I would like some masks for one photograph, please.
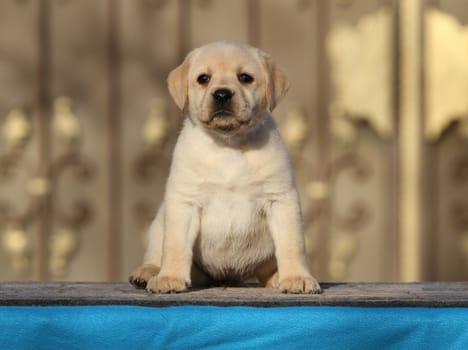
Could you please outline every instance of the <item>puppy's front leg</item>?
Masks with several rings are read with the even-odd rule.
[[[151,292],[161,293],[180,292],[185,291],[191,284],[191,270],[193,254],[193,246],[199,230],[200,221],[198,208],[182,201],[167,198],[166,206],[165,229],[163,243],[163,249],[161,269],[158,275],[150,279],[147,286],[147,290]]]
[[[281,290],[286,293],[320,293],[320,287],[318,283],[310,273],[307,265],[301,215],[298,196],[294,189],[291,192],[272,203],[270,209],[267,214],[268,225],[275,245],[275,251],[277,262],[279,279],[278,283]]]

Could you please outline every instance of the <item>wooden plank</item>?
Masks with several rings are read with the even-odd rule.
[[[143,290],[137,290],[125,283],[90,283],[78,282],[74,283],[62,282],[1,282],[0,287],[0,306],[74,306],[97,305],[125,305],[163,307],[170,306],[194,305],[231,306],[273,307],[300,306],[350,306],[373,307],[468,307],[468,282],[440,283],[322,283],[323,293],[319,295],[299,295],[283,294],[277,290],[261,288],[254,285],[241,287],[216,287],[204,289],[193,289],[186,293],[174,294],[149,294]]]

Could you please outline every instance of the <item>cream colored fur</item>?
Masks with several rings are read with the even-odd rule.
[[[288,88],[287,77],[276,66],[268,55],[257,49],[245,45],[229,42],[216,42],[192,51],[181,65],[170,74],[168,80],[169,89],[176,103],[185,114],[186,118],[175,148],[164,200],[149,231],[149,242],[143,265],[132,274],[129,281],[137,287],[146,287],[148,291],[165,293],[185,291],[189,286],[219,283],[240,282],[255,276],[266,286],[278,288],[284,292],[297,293],[318,293],[320,286],[310,273],[306,262],[300,205],[287,151],[270,113]],[[227,115],[217,116],[212,95],[219,89],[229,89],[234,94]],[[239,80],[243,72],[253,77],[253,82],[244,83]],[[197,79],[203,73],[210,77],[208,84],[201,84]]]

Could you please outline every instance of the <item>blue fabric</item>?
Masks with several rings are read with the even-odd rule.
[[[363,308],[341,307],[300,307],[274,308],[189,306],[158,308],[127,306],[98,306],[94,307],[0,307],[0,349],[126,349],[329,349],[468,349],[468,309],[458,308]]]

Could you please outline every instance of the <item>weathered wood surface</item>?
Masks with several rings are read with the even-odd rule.
[[[0,282],[0,306],[64,305],[69,306],[100,305],[127,305],[160,307],[169,306],[192,305],[237,306],[271,307],[294,306],[353,306],[376,307],[468,307],[468,282],[442,283],[322,283],[323,293],[319,295],[286,295],[276,290],[260,288],[255,286],[225,288],[221,287],[193,290],[185,293],[160,295],[156,294],[149,294],[143,290],[137,290],[126,283],[89,283],[49,282],[44,283],[32,282]]]

